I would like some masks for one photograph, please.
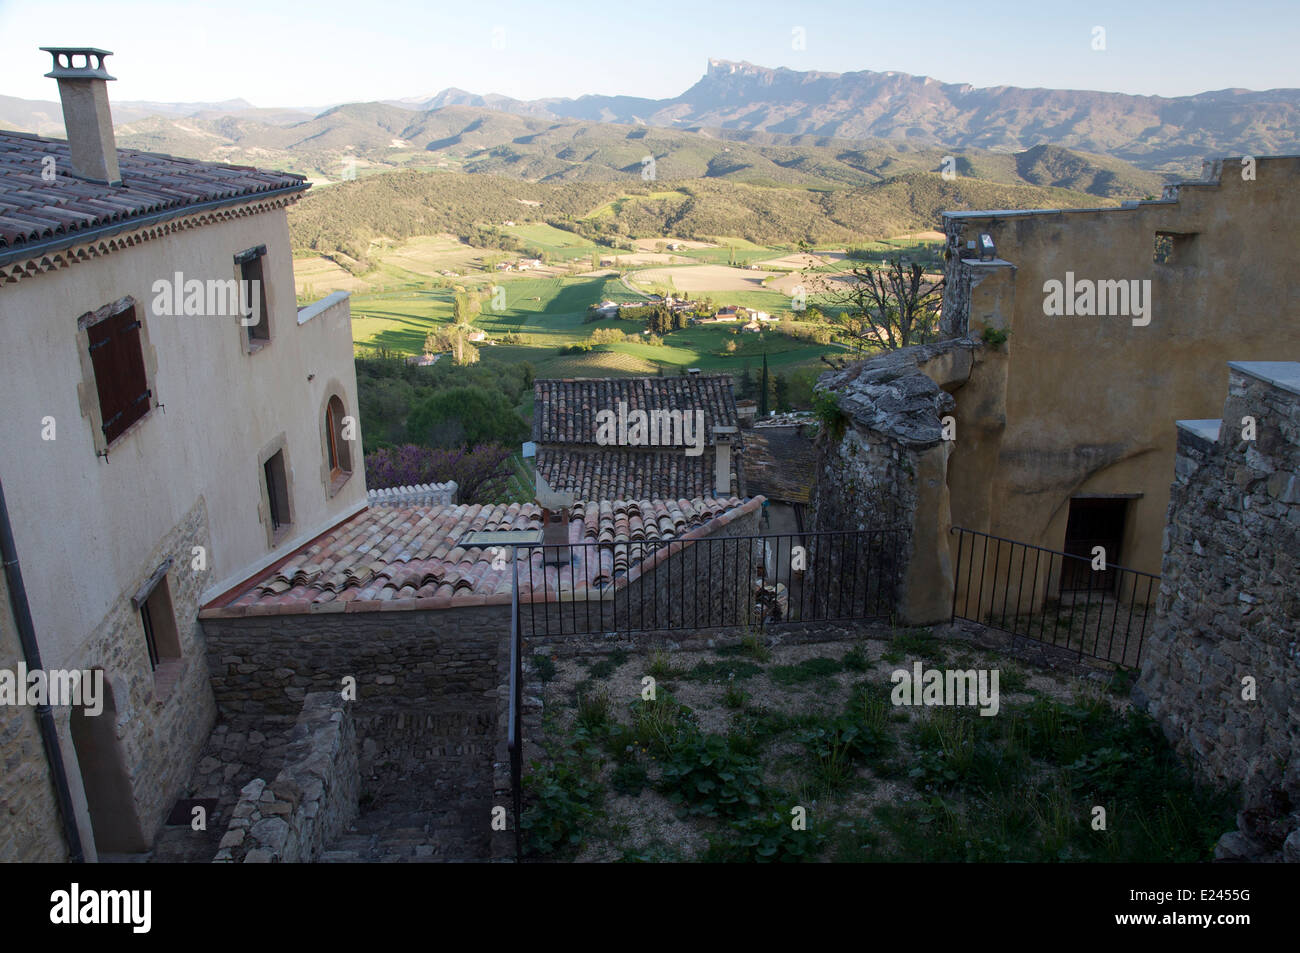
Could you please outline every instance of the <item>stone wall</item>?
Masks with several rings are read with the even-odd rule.
[[[63,862],[69,853],[63,835],[52,774],[41,737],[35,708],[24,705],[0,706],[0,763],[3,767],[3,788],[0,792],[0,863],[21,862]],[[11,610],[5,577],[0,573],[0,667],[14,673],[23,655]]]
[[[1289,859],[1300,860],[1300,585],[1300,364],[1232,364],[1222,424],[1218,421],[1180,421],[1156,622],[1146,649],[1136,692],[1177,748],[1191,758],[1202,777],[1218,784],[1240,782],[1244,806],[1237,831],[1220,842],[1221,857],[1255,857],[1279,851],[1285,841]],[[1242,439],[1244,417],[1255,419],[1256,439]]]
[[[888,352],[820,377],[818,389],[835,395],[845,420],[842,438],[828,431],[820,438],[812,524],[816,531],[892,529],[868,564],[878,586],[883,579],[889,590],[881,593],[890,608],[911,624],[929,624],[946,618],[950,612],[952,578],[947,463],[953,441],[944,438],[944,418],[954,411],[954,399],[941,385],[960,381],[969,375],[977,342],[957,339]],[[851,562],[837,576],[854,571]]]
[[[499,664],[503,650],[508,653],[509,605],[440,610],[316,613],[203,619],[213,691],[223,712],[291,714],[298,710],[309,692],[341,692],[348,677],[356,680],[356,718],[402,710],[455,711],[493,696],[507,669]]]
[[[483,606],[443,610],[340,612],[204,619],[214,691],[221,710],[247,715],[280,714],[297,709],[312,692],[330,693],[334,698],[354,683],[356,700],[347,704],[358,736],[357,773],[371,809],[385,808],[417,779],[427,796],[438,779],[452,779],[459,821],[486,832],[491,804],[510,805],[507,739],[510,605]],[[493,855],[510,853],[510,834],[490,838]]]
[[[129,769],[136,806],[144,839],[151,843],[176,799],[180,796],[215,721],[216,711],[206,667],[203,636],[197,620],[202,594],[212,575],[206,563],[202,569],[194,569],[194,547],[203,547],[211,563],[211,545],[205,501],[200,496],[181,523],[175,526],[136,570],[141,583],[166,559],[173,559],[167,577],[182,659],[164,679],[157,678],[151,667],[140,612],[130,601],[135,588],[122,593],[112,610],[79,651],[74,668],[104,668],[106,685],[112,688],[122,759]],[[69,726],[70,708],[58,711],[62,736],[71,747]]]
[[[336,691],[308,694],[293,730],[283,768],[270,785],[258,777],[244,786],[227,830],[220,843],[214,862],[312,862],[319,858],[325,845],[342,833],[358,813],[360,779],[355,728],[348,705]]]

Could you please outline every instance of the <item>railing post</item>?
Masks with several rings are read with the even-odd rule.
[[[511,780],[515,838],[515,861],[522,860],[522,737],[521,726],[522,684],[521,631],[519,609],[518,545],[512,547],[512,589],[510,665],[510,697],[508,721],[508,744],[511,766]]]

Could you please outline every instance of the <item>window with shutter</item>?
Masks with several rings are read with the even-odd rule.
[[[134,307],[129,307],[87,328],[88,338],[105,440],[111,443],[150,410],[152,393],[148,386],[143,357],[139,321]]]
[[[257,318],[254,322],[245,326],[249,342],[255,349],[270,341],[270,332],[263,264],[266,246],[258,246],[235,255],[235,261],[239,269],[242,293],[249,304],[250,311],[244,315],[246,320],[249,316]]]

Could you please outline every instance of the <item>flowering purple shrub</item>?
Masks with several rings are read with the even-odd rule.
[[[367,486],[376,489],[415,484],[455,481],[458,485],[458,500],[468,503],[487,503],[503,499],[512,473],[509,449],[498,444],[479,444],[472,448],[444,449],[407,444],[393,449],[380,449],[365,456]]]

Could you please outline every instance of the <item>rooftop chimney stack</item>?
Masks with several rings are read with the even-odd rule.
[[[53,55],[54,69],[45,76],[57,79],[71,157],[72,173],[81,178],[101,184],[120,185],[121,181],[107,88],[107,81],[116,79],[106,72],[103,59],[112,52],[94,48],[42,48]]]

